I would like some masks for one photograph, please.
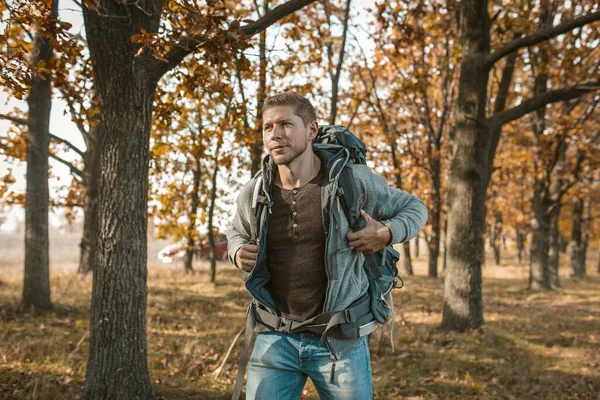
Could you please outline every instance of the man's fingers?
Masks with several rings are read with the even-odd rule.
[[[240,249],[240,257],[244,259],[247,259],[256,261],[257,257],[257,253],[248,251],[243,249]]]
[[[358,239],[348,241],[349,246],[357,250],[362,247],[366,244],[365,241],[359,238],[356,238]]]
[[[359,236],[359,234],[354,232],[349,232],[347,235],[347,240],[350,241],[357,240]]]
[[[363,210],[361,210],[361,214],[364,220],[368,223],[369,223],[373,220],[369,214],[368,214]]]
[[[259,249],[258,245],[250,244],[245,244],[240,248],[250,253],[258,253],[258,249]]]
[[[252,271],[256,263],[258,250],[258,245],[250,244],[245,244],[240,247],[236,256],[236,263],[239,268],[247,272]]]
[[[248,260],[242,260],[242,269],[247,272],[251,272],[254,267],[255,263],[255,262]]]

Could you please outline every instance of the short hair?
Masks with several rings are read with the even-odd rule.
[[[264,113],[267,109],[278,106],[294,106],[294,113],[301,118],[305,126],[307,126],[312,122],[317,120],[315,109],[314,107],[308,99],[300,95],[294,91],[289,91],[287,92],[279,93],[266,98],[263,104],[263,108],[262,112]]]

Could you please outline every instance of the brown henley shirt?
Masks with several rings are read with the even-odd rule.
[[[325,270],[325,235],[323,226],[321,200],[321,191],[324,173],[322,168],[318,175],[305,185],[289,190],[273,185],[272,192],[273,207],[269,220],[267,240],[267,261],[271,276],[269,289],[282,316],[298,321],[303,321],[322,313],[327,286],[327,278]]]

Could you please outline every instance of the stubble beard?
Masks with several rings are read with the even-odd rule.
[[[294,149],[290,148],[291,152],[287,154],[274,155],[271,152],[271,156],[273,161],[276,165],[281,166],[281,165],[286,166],[293,162],[297,158],[301,155],[307,150],[308,144],[307,142],[304,142],[304,146],[302,148],[298,148]]]

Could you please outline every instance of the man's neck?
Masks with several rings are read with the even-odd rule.
[[[275,184],[285,189],[291,189],[303,186],[304,185],[309,182],[318,174],[321,167],[321,160],[312,152],[305,157],[299,157],[291,162],[289,165],[278,165],[278,173],[275,180]]]

